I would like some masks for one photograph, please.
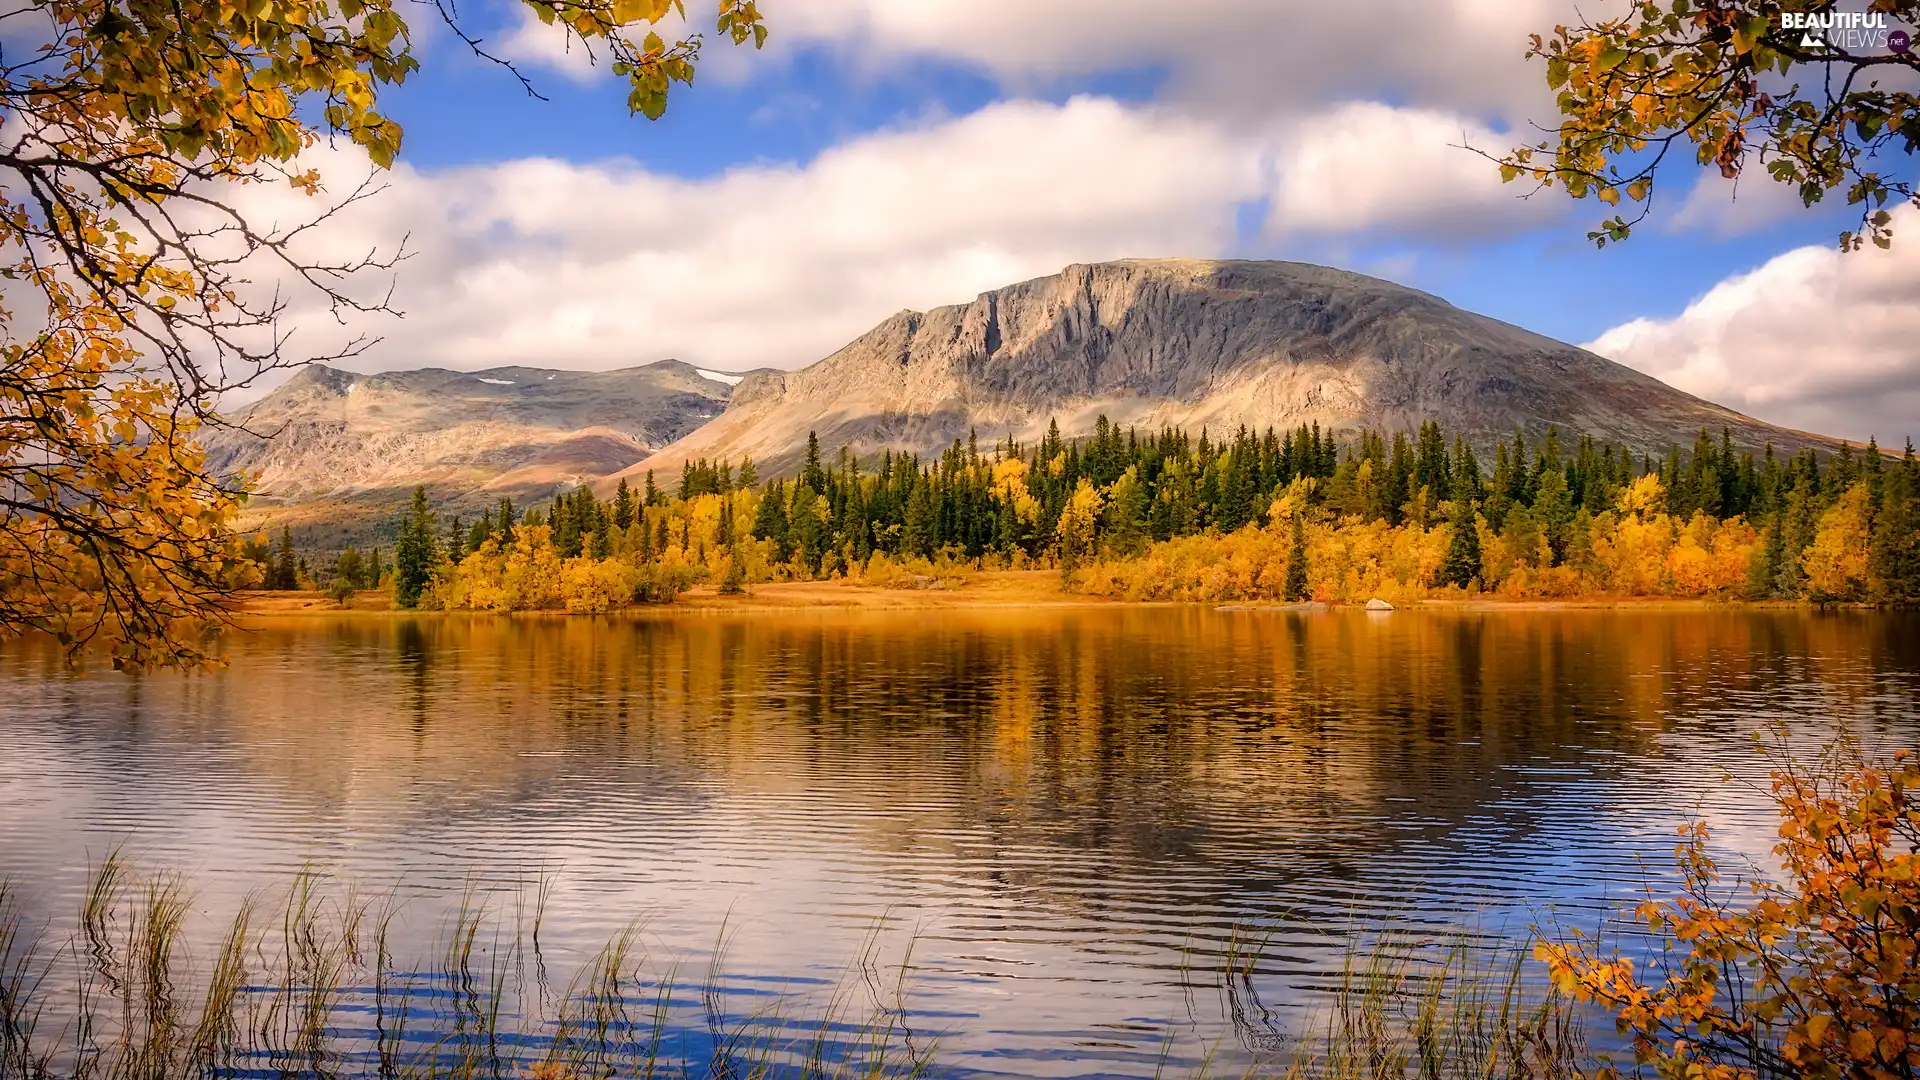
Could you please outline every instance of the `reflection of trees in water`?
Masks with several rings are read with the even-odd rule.
[[[1114,889],[1192,887],[1196,906],[1224,888],[1248,896],[1283,892],[1303,874],[1364,893],[1411,855],[1470,831],[1477,858],[1497,861],[1500,847],[1534,834],[1557,809],[1542,794],[1609,779],[1682,740],[1750,727],[1761,704],[1910,729],[1920,640],[1910,616],[1750,612],[1301,614],[1166,608],[1004,613],[653,615],[634,618],[440,618],[284,623],[235,642],[234,670],[224,678],[117,680],[118,696],[56,678],[44,691],[87,698],[79,712],[131,743],[226,742],[243,768],[331,807],[354,801],[402,804],[435,817],[484,813],[500,824],[571,814],[586,828],[606,813],[693,812],[717,789],[786,799],[780,814],[848,814],[876,849],[943,853],[1002,887],[1069,890],[1087,884],[1087,863],[1053,856],[1081,851],[1126,871]]]

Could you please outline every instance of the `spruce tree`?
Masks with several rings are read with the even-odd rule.
[[[1781,530],[1783,536],[1781,556],[1776,570],[1775,595],[1791,598],[1800,596],[1804,583],[1803,560],[1805,551],[1815,540],[1818,514],[1814,503],[1818,480],[1809,480],[1804,474],[1786,497]]]
[[[405,608],[415,607],[430,580],[434,558],[436,528],[424,486],[416,486],[409,514],[402,521],[395,551],[395,603]]]
[[[791,556],[789,526],[785,502],[785,485],[777,480],[768,483],[760,498],[753,526],[753,535],[759,539],[774,541],[777,562],[786,562]]]
[[[1543,529],[1556,565],[1563,561],[1566,554],[1569,530],[1573,517],[1573,508],[1563,469],[1551,466],[1541,473],[1533,505],[1534,514]]]
[[[1480,485],[1476,464],[1472,463],[1471,450],[1467,449],[1464,454],[1456,455],[1469,467],[1455,470],[1451,478],[1453,507],[1449,548],[1441,570],[1443,583],[1468,589],[1481,575],[1482,553],[1477,524],[1475,497]]]
[[[1292,517],[1292,533],[1285,580],[1285,599],[1296,602],[1308,599],[1308,559],[1306,533],[1303,515],[1297,512]]]
[[[1139,480],[1137,466],[1129,466],[1112,485],[1104,513],[1105,536],[1109,549],[1118,556],[1131,557],[1138,554],[1145,546],[1147,535],[1147,501],[1146,486]]]
[[[926,557],[932,554],[937,539],[936,528],[937,524],[931,484],[924,481],[915,485],[907,503],[901,537],[901,550],[904,554]]]
[[[267,587],[276,590],[292,590],[297,588],[297,565],[290,527],[283,526],[275,557],[267,578]]]
[[[1778,595],[1781,569],[1785,559],[1785,540],[1781,513],[1777,511],[1769,515],[1759,548],[1751,558],[1748,569],[1746,591],[1747,598],[1751,600],[1769,599]]]
[[[623,476],[618,485],[613,505],[613,525],[624,531],[633,525],[635,511],[633,494],[627,480]]]
[[[827,488],[827,479],[822,465],[818,438],[815,432],[809,430],[806,454],[801,475],[802,484],[813,489],[816,494],[824,493]]]
[[[822,555],[826,550],[828,539],[819,495],[809,486],[802,482],[796,489],[790,514],[789,530],[795,555],[810,574],[818,572]]]
[[[348,545],[336,561],[335,574],[337,580],[345,583],[348,588],[358,589],[364,586],[364,565],[361,555],[354,546]]]
[[[1875,599],[1887,603],[1920,603],[1920,489],[1920,467],[1916,467],[1910,445],[1907,460],[1884,471],[1880,508],[1875,520],[1870,543],[1869,572]]]

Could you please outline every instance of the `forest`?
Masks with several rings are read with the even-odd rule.
[[[1656,460],[1586,437],[1565,441],[1555,429],[1531,442],[1521,433],[1495,447],[1489,468],[1465,439],[1429,421],[1414,434],[1365,432],[1346,440],[1306,425],[1286,433],[1239,431],[1224,441],[1176,430],[1123,431],[1102,417],[1088,439],[1063,440],[1055,424],[1038,444],[957,442],[932,461],[885,452],[867,466],[847,447],[828,458],[812,435],[798,475],[762,481],[752,461],[689,461],[669,492],[649,473],[639,490],[623,481],[608,501],[582,486],[542,506],[518,508],[506,500],[469,522],[439,516],[419,489],[390,555],[346,550],[328,575],[337,596],[385,582],[401,606],[485,610],[559,609],[588,612],[669,599],[697,582],[735,593],[765,581],[844,578],[905,587],[940,587],[984,569],[1058,568],[1065,590],[1137,600],[1403,601],[1443,595],[1656,597],[1905,604],[1920,600],[1920,468],[1910,443],[1899,458],[1868,447],[1757,456],[1707,432]],[[288,533],[275,551],[258,549],[269,585],[287,587],[301,577]]]

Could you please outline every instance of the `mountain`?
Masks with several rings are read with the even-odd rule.
[[[328,513],[389,516],[417,484],[427,484],[437,503],[456,512],[492,503],[504,494],[522,502],[620,471],[720,414],[731,393],[730,379],[672,360],[614,371],[588,372],[506,367],[472,372],[426,369],[363,375],[318,365],[304,367],[285,383],[202,439],[215,471],[255,473],[256,510],[271,512],[288,504],[329,507]],[[294,515],[311,523],[325,514]]]
[[[754,458],[764,474],[793,469],[812,430],[829,452],[848,443],[863,457],[886,449],[931,454],[976,430],[982,442],[1041,437],[1051,417],[1069,437],[1090,431],[1098,414],[1146,429],[1167,425],[1226,433],[1243,424],[1256,430],[1316,423],[1336,431],[1413,429],[1430,418],[1486,447],[1522,428],[1537,438],[1552,424],[1658,455],[1672,442],[1690,443],[1700,429],[1728,430],[1745,447],[1831,445],[1825,438],[1766,425],[1583,350],[1459,308],[1429,294],[1363,275],[1294,262],[1131,260],[1083,266],[982,294],[968,304],[897,313],[831,356],[797,372],[755,372],[735,388],[724,414],[624,472],[632,478],[654,469],[664,483],[690,458]]]

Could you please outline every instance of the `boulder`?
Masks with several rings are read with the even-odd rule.
[[[1396,609],[1393,604],[1376,597],[1368,600],[1365,606],[1366,611],[1392,611]]]

